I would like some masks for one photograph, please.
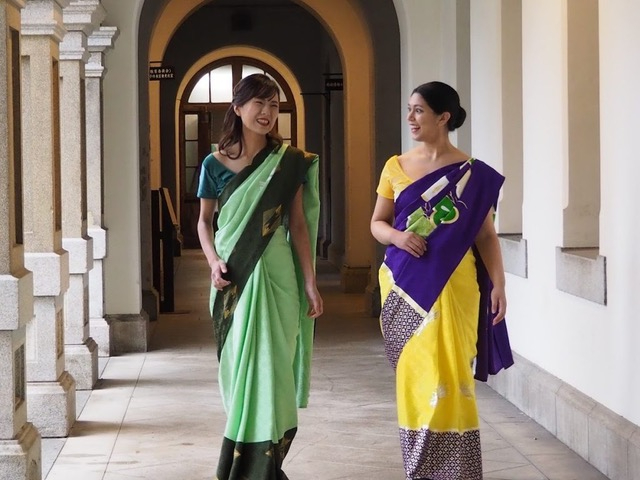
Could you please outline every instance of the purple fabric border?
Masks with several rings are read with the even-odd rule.
[[[494,315],[491,311],[490,293],[493,287],[485,266],[475,248],[474,253],[476,258],[477,276],[481,294],[478,327],[477,352],[475,374],[476,380],[487,381],[489,375],[495,375],[502,369],[510,367],[514,362],[507,331],[506,319],[493,326]]]

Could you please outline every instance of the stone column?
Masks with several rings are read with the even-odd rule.
[[[27,330],[27,389],[29,418],[37,427],[43,437],[66,437],[75,419],[75,380],[65,369],[63,297],[69,286],[69,256],[62,246],[59,69],[59,44],[65,32],[62,21],[62,8],[68,5],[69,0],[28,0],[21,16],[23,137],[24,231],[25,266],[33,272],[35,321],[29,324]]]
[[[89,58],[86,38],[103,20],[105,13],[98,0],[75,0],[63,9],[63,21],[67,32],[60,46],[61,143],[62,205],[62,216],[63,248],[69,252],[70,273],[69,288],[65,296],[65,352],[67,369],[76,380],[76,390],[91,390],[98,378],[98,346],[90,336],[89,325],[89,272],[93,265],[93,239],[87,235],[87,197],[85,111],[85,63]]]
[[[107,358],[110,354],[110,329],[105,317],[104,292],[104,276],[103,263],[107,253],[107,231],[103,226],[103,165],[102,100],[102,80],[105,72],[104,63],[104,53],[107,48],[111,48],[117,35],[117,27],[102,26],[91,34],[88,39],[88,48],[91,55],[85,68],[86,106],[86,165],[87,187],[87,218],[88,234],[93,238],[93,267],[89,273],[89,310],[91,335],[98,344],[98,355]]]
[[[128,48],[136,44],[138,19],[132,13],[133,3],[120,1],[102,0],[108,13],[104,23],[118,26],[118,42],[125,44],[109,51],[106,61],[108,72],[103,81],[104,103],[103,125],[105,138],[103,170],[104,190],[104,221],[109,233],[109,251],[104,263],[105,285],[105,316],[109,322],[111,339],[110,348],[112,355],[133,352],[147,351],[150,326],[147,314],[142,308],[141,293],[142,279],[141,270],[142,260],[140,234],[141,219],[139,206],[141,197],[139,147],[140,126],[139,81],[146,81],[147,66],[140,65],[138,48]]]
[[[25,349],[26,326],[33,316],[33,275],[24,268],[22,196],[22,174],[20,71],[20,10],[24,5],[24,0],[0,0],[0,94],[0,299],[0,403],[0,480],[41,480],[41,446],[40,435],[32,424],[27,422],[27,414]]]

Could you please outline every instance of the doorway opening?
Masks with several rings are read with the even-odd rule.
[[[298,142],[296,103],[291,88],[281,74],[271,66],[259,60],[247,57],[228,57],[211,63],[200,70],[189,80],[179,106],[179,159],[180,223],[184,248],[200,248],[197,233],[197,219],[199,211],[199,200],[196,195],[198,186],[200,168],[205,157],[215,151],[218,138],[220,137],[224,117],[232,102],[233,88],[242,78],[255,73],[263,73],[272,78],[280,87],[280,111],[277,122],[277,128],[285,143],[296,146]]]

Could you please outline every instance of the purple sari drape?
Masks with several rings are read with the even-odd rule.
[[[457,218],[452,223],[442,222],[428,235],[426,253],[418,259],[391,244],[387,249],[384,262],[393,273],[394,283],[424,310],[429,311],[453,272],[469,249],[473,247],[476,258],[478,281],[481,295],[478,324],[478,348],[475,377],[479,380],[486,381],[489,374],[495,374],[500,370],[513,364],[505,321],[493,326],[490,301],[491,282],[480,256],[474,247],[474,241],[490,209],[496,206],[498,195],[505,177],[477,159],[444,167],[416,181],[401,192],[395,202],[395,229],[406,230],[407,218],[421,208],[427,217],[432,216],[436,207],[444,202],[457,208]],[[387,338],[387,355],[398,355],[397,338]],[[426,201],[421,196],[436,183],[442,184],[442,189]]]

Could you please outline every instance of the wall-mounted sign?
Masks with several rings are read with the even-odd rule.
[[[325,81],[325,90],[328,91],[342,91],[343,89],[343,79],[341,78],[326,78]]]
[[[152,67],[149,67],[149,81],[159,81],[163,80],[174,79],[175,75],[175,68],[172,66],[156,66]]]

